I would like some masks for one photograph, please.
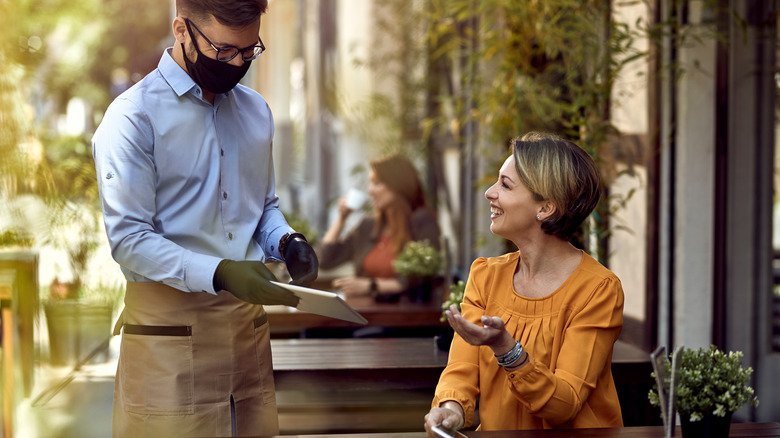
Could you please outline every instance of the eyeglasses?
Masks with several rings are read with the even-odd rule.
[[[216,59],[221,62],[229,62],[240,53],[243,61],[248,62],[253,60],[260,56],[264,52],[266,48],[258,35],[258,42],[259,44],[246,47],[241,49],[233,46],[216,47],[198,28],[198,27],[188,19],[184,18],[191,36],[194,38],[190,25],[195,28],[204,39],[217,53]]]

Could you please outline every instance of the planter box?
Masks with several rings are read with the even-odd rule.
[[[108,361],[109,344],[112,328],[113,309],[111,305],[106,305],[83,302],[79,300],[64,300],[47,303],[44,307],[48,328],[50,355],[50,364],[58,366],[69,365],[74,366],[83,362],[93,364]]]

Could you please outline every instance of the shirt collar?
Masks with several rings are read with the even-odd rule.
[[[166,80],[177,95],[181,96],[188,92],[193,88],[197,86],[193,80],[185,70],[173,59],[172,52],[172,47],[168,47],[164,52],[158,65],[158,68],[164,79]]]

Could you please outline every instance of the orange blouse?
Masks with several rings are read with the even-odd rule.
[[[388,234],[383,234],[378,239],[376,244],[366,255],[362,263],[362,270],[363,276],[382,278],[393,278],[397,276],[396,272],[393,265],[396,255],[393,247],[392,236]]]
[[[486,346],[477,347],[468,344],[456,333],[450,351],[448,363],[439,380],[432,406],[439,406],[443,401],[454,400],[464,408],[466,426],[473,425],[475,416],[475,402],[479,396],[479,430],[504,430],[603,427],[619,427],[623,426],[620,406],[611,371],[611,362],[613,346],[622,329],[624,296],[619,279],[585,252],[579,265],[559,288],[546,297],[535,299],[522,297],[514,291],[512,278],[519,259],[519,252],[492,258],[479,258],[472,265],[461,307],[463,316],[477,325],[482,315],[500,316],[507,329],[529,354],[529,362],[519,369],[509,373],[499,366],[492,350]]]

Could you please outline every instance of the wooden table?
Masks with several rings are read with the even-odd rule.
[[[38,263],[38,254],[30,251],[21,250],[19,251],[0,251],[0,270],[13,272],[15,276],[13,288],[14,297],[13,304],[16,353],[17,372],[21,373],[16,379],[16,384],[24,398],[31,396],[34,379],[34,372],[36,360],[35,332],[39,306]]]
[[[274,373],[277,389],[288,390],[311,389],[312,384],[325,389],[341,389],[348,385],[362,385],[369,389],[380,389],[388,386],[403,389],[434,388],[447,362],[448,352],[437,349],[432,338],[335,338],[331,339],[275,339],[271,341],[273,356]],[[627,384],[650,381],[651,364],[648,354],[637,347],[617,340],[613,354],[613,373],[616,384]]]
[[[662,426],[647,426],[645,427],[630,427],[607,429],[581,429],[559,430],[509,431],[467,431],[463,432],[470,438],[574,438],[587,437],[610,438],[664,438],[664,432]],[[780,423],[731,423],[729,437],[780,437]],[[425,438],[426,434],[422,432],[409,432],[405,433],[363,433],[345,435],[341,433],[337,436],[346,436],[350,438]],[[300,438],[322,438],[335,437],[335,435],[320,435],[299,435]],[[675,437],[681,437],[679,426],[675,432]]]
[[[434,302],[427,303],[411,302],[405,297],[398,303],[378,303],[372,297],[363,297],[347,298],[346,302],[368,320],[367,327],[408,328],[436,327],[441,328],[447,327],[447,323],[440,321],[441,311],[440,303]],[[268,315],[272,338],[298,336],[306,330],[315,329],[351,328],[356,329],[363,326],[358,324],[300,311],[286,306],[265,306]]]
[[[341,339],[275,339],[271,341],[281,432],[286,435],[325,432],[330,433],[404,431],[417,430],[421,424],[421,419],[428,410],[440,375],[446,365],[448,353],[436,348],[433,338],[345,338]],[[647,424],[647,416],[658,420],[658,410],[648,408],[647,392],[652,384],[649,354],[633,346],[617,341],[613,356],[613,374],[624,411],[624,423],[629,424]]]
[[[283,339],[271,341],[273,355],[274,375],[277,390],[310,390],[314,387],[324,391],[349,389],[353,390],[366,389],[374,391],[388,389],[433,389],[447,362],[448,352],[437,349],[433,338],[333,338],[329,339]]]
[[[346,433],[360,431],[407,431],[420,429],[422,416],[428,411],[435,386],[447,360],[447,353],[436,348],[433,338],[332,338],[328,339],[276,339],[271,341],[273,354],[274,374],[279,412],[280,432],[285,435],[307,433]]]
[[[664,438],[663,426],[646,426],[644,427],[631,427],[604,429],[547,430],[543,431],[503,431],[481,432],[465,432],[471,438],[527,438],[531,437],[548,438],[560,438],[569,437],[573,438],[586,437],[613,438]],[[729,437],[780,437],[780,423],[732,423],[730,429]],[[674,436],[682,437],[679,427],[677,427]],[[405,438],[415,438],[411,434]],[[422,438],[425,434],[417,435]]]

